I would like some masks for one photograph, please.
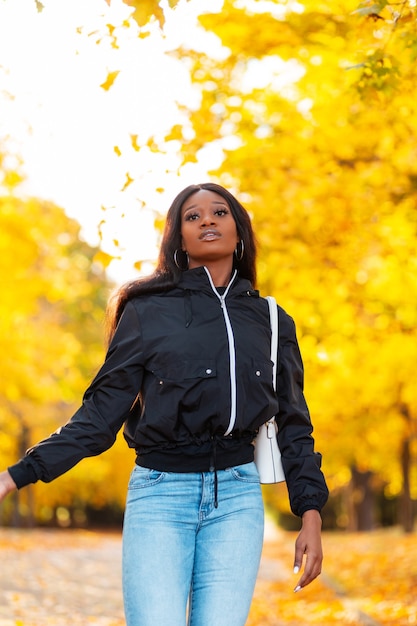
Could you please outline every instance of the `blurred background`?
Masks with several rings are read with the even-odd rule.
[[[417,38],[415,1],[218,0],[108,0],[1,0],[0,13],[0,455],[2,467],[13,464],[28,447],[66,422],[78,407],[84,390],[105,357],[103,323],[106,301],[116,285],[152,270],[165,213],[174,195],[189,183],[210,179],[230,188],[250,211],[259,243],[258,287],[263,295],[273,294],[295,320],[305,367],[305,389],[332,498],[323,513],[326,530],[362,531],[394,526],[409,534],[414,531],[417,506],[417,397],[415,375],[417,359],[417,109],[416,76]],[[50,485],[37,484],[6,500],[0,507],[0,523],[5,526],[95,527],[121,525],[127,481],[135,458],[120,436],[113,449],[98,458],[86,460]],[[283,528],[292,530],[298,522],[290,515],[285,485],[264,488],[268,509]]]

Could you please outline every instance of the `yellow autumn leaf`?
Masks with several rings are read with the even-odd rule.
[[[102,88],[107,91],[111,88],[120,72],[120,70],[115,70],[117,71],[108,72],[106,80],[99,86]]]
[[[134,181],[134,177],[133,179],[128,172],[125,175],[125,181],[123,186],[121,190],[122,191],[126,190]]]
[[[140,147],[138,143],[138,135],[136,134],[132,134],[130,135],[131,141],[131,145],[133,149],[137,152],[140,150]]]
[[[105,268],[107,268],[111,262],[115,257],[112,255],[105,252],[101,250],[98,250],[94,256],[93,261],[100,264],[101,265]]]

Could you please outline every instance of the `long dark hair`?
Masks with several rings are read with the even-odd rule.
[[[201,190],[207,190],[219,194],[227,201],[236,224],[238,234],[244,245],[244,251],[241,259],[234,256],[234,266],[238,271],[240,276],[248,279],[255,288],[256,284],[256,241],[251,222],[248,212],[230,192],[220,185],[208,182],[189,186],[182,190],[173,201],[168,211],[156,267],[155,271],[149,276],[128,282],[120,287],[110,299],[106,315],[106,334],[110,342],[126,303],[131,299],[139,295],[168,291],[177,285],[183,272],[175,265],[174,256],[176,250],[181,250],[181,229],[182,207],[185,201],[192,195]]]

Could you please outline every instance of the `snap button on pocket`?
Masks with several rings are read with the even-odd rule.
[[[206,374],[208,374],[208,375],[212,373],[212,369],[208,368],[206,370]]]
[[[261,371],[260,370],[256,370],[256,373],[255,371],[256,376],[259,376],[257,377],[261,376]]]

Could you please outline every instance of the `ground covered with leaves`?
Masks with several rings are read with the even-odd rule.
[[[306,626],[310,625],[323,626],[417,626],[417,539],[415,534],[405,535],[398,529],[362,533],[323,532],[323,541],[325,557],[322,577],[297,594],[290,594],[290,586],[295,580],[288,566],[292,563],[295,533],[276,533],[273,540],[264,542],[263,562],[278,560],[288,571],[279,579],[266,580],[265,576],[259,576],[256,592],[247,626]]]
[[[417,543],[415,534],[407,536],[396,530],[358,534],[324,533],[325,565],[322,577],[296,595],[293,590],[298,578],[292,572],[294,533],[285,533],[268,526],[261,566],[252,607],[247,626],[309,626],[409,626],[417,625],[417,608],[415,600],[417,588]],[[0,529],[0,626],[124,626],[121,586],[121,538],[119,533],[99,533],[88,531],[61,531]]]

